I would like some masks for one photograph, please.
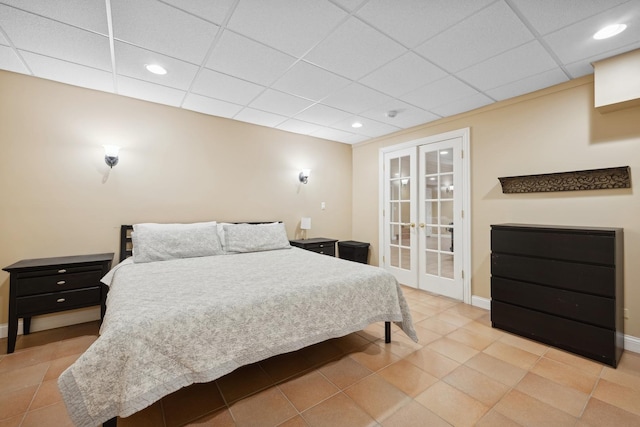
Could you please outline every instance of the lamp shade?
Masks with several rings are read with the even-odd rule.
[[[300,228],[303,230],[310,230],[311,228],[311,218],[309,217],[302,217],[301,220]]]

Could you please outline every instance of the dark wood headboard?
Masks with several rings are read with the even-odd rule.
[[[119,261],[122,261],[128,257],[132,256],[133,246],[131,235],[133,229],[133,225],[121,225],[120,240],[120,250]],[[222,223],[245,224],[266,224],[276,222],[283,222],[281,221],[268,221],[250,222],[246,221],[242,222],[235,222],[219,221]]]
[[[120,242],[120,262],[128,257],[132,256],[133,244],[132,245],[131,233],[133,230],[133,225],[121,225]]]

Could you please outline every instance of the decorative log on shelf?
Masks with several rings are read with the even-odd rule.
[[[503,193],[517,193],[550,192],[585,190],[631,188],[630,173],[630,166],[623,166],[621,167],[554,173],[507,177],[502,177],[498,178],[501,184]]]

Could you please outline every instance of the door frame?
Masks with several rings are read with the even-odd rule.
[[[470,127],[417,139],[395,145],[384,147],[379,150],[379,174],[378,197],[379,239],[378,262],[381,267],[386,266],[383,259],[385,244],[384,218],[382,214],[384,207],[384,158],[386,153],[408,148],[434,143],[458,137],[462,139],[462,178],[463,182],[462,203],[462,257],[463,303],[472,304],[471,285],[471,186],[470,163]]]

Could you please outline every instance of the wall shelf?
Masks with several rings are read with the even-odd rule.
[[[570,191],[585,190],[630,188],[631,186],[629,165],[620,167],[545,174],[504,177],[498,178],[501,184],[503,193],[521,193],[544,192]]]

